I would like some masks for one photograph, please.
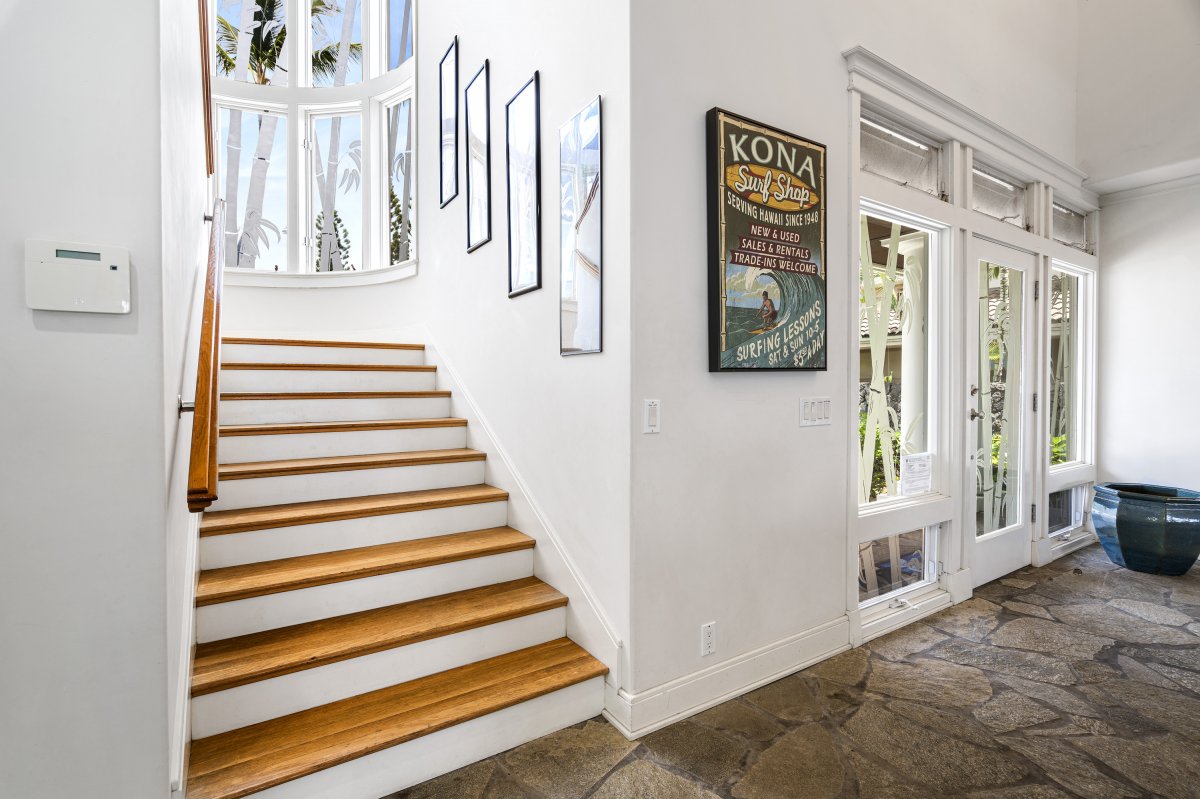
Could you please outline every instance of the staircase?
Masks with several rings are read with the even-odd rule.
[[[187,785],[187,799],[374,799],[595,715],[602,709],[605,666],[565,637],[567,597],[533,576],[533,539],[507,526],[507,492],[485,483],[485,453],[466,448],[466,420],[450,417],[450,393],[436,390],[436,367],[424,365],[423,345],[226,337],[222,347],[218,501],[202,516],[196,617],[197,643],[191,688],[192,738]]]

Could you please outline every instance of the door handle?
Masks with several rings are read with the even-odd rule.
[[[979,419],[983,417],[982,413],[975,409],[970,409],[969,416],[970,420],[974,421]]]

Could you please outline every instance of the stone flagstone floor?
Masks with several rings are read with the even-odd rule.
[[[1042,569],[1029,568],[979,589],[972,600],[630,743],[602,719],[590,720],[385,799],[925,799],[936,797],[980,799],[1115,799],[1145,797],[1200,799],[1200,566],[1181,579],[1151,576],[1116,568],[1096,544]]]

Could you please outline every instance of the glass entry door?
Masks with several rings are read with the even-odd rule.
[[[974,585],[979,586],[1032,563],[1031,489],[1032,399],[1035,355],[1034,300],[1035,256],[975,238],[966,282],[968,287],[968,386],[965,488],[969,565]]]

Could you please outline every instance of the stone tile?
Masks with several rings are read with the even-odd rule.
[[[991,731],[973,718],[958,710],[947,710],[930,705],[900,700],[888,702],[888,708],[896,714],[953,738],[958,738],[986,748],[994,748],[996,744]]]
[[[1196,699],[1178,691],[1168,690],[1125,679],[1104,684],[1102,690],[1142,716],[1165,729],[1191,739],[1200,741],[1200,699]]]
[[[1028,680],[1008,675],[998,675],[996,679],[1000,682],[1030,698],[1035,699],[1071,714],[1093,717],[1101,716],[1101,712],[1089,702],[1064,688],[1032,680]]]
[[[720,799],[716,794],[646,760],[635,760],[613,773],[590,798],[592,799]]]
[[[627,740],[610,725],[601,721],[590,721],[581,727],[569,728],[521,746],[502,755],[501,759],[511,776],[550,799],[580,799],[638,745]]]
[[[998,786],[1018,782],[1028,772],[1022,765],[1000,751],[980,747],[969,742],[947,736],[914,723],[888,710],[878,703],[867,703],[842,727],[842,731],[866,751],[889,762],[898,775],[908,781],[926,782],[936,789],[956,795],[968,789]]]
[[[1103,774],[1087,756],[1069,747],[1066,743],[1051,739],[1031,739],[1011,736],[1003,739],[1006,744],[1036,764],[1053,780],[1065,788],[1089,799],[1123,799],[1127,797],[1137,797],[1139,793]]]
[[[874,663],[866,686],[866,690],[899,698],[944,705],[970,707],[987,700],[992,694],[991,686],[985,674],[977,668],[935,660],[923,659],[916,663],[898,663],[881,660]]]
[[[924,785],[902,781],[896,777],[892,767],[879,764],[852,750],[848,756],[857,779],[858,789],[858,796],[864,799],[929,799],[931,792],[930,788]]]
[[[497,769],[493,760],[485,760],[465,767],[390,796],[384,799],[483,799],[484,793]]]
[[[1012,691],[1006,691],[972,711],[975,717],[997,733],[1003,733],[1052,721],[1059,718],[1058,714],[1020,693]]]
[[[998,614],[1000,606],[987,600],[975,597],[927,618],[926,623],[948,634],[980,643],[999,623]]]
[[[1076,628],[1130,643],[1179,645],[1196,643],[1196,638],[1185,631],[1152,623],[1107,606],[1079,605],[1064,605],[1055,607],[1050,611],[1057,619]]]
[[[862,690],[854,686],[848,686],[818,678],[814,680],[816,693],[822,698],[828,714],[835,716],[861,704],[863,700]]]
[[[537,795],[519,785],[510,779],[502,775],[497,775],[484,793],[483,799],[540,799]]]
[[[1200,673],[1190,671],[1152,662],[1143,664],[1157,672],[1178,685],[1200,695]]]
[[[1042,654],[988,646],[964,641],[947,641],[929,650],[928,654],[941,659],[990,671],[1062,685],[1075,683],[1075,675],[1066,663]]]
[[[865,677],[868,669],[868,652],[861,647],[849,650],[819,663],[804,671],[806,675],[818,677],[835,682],[851,686],[860,684]]]
[[[972,793],[968,795],[968,799],[1074,799],[1074,797],[1052,786],[1036,784],[1018,786]]]
[[[818,725],[810,724],[788,733],[762,753],[739,782],[732,788],[732,795],[738,799],[791,799],[798,796],[807,799],[832,799],[841,793],[845,779],[845,773],[837,750],[829,733]]]
[[[1142,662],[1158,661],[1181,668],[1200,672],[1200,646],[1188,649],[1132,647],[1125,650],[1128,655]]]
[[[1200,748],[1173,736],[1164,736],[1155,739],[1131,741],[1104,737],[1097,737],[1077,739],[1073,743],[1125,777],[1156,795],[1173,799],[1196,799],[1200,792]]]
[[[1200,623],[1194,623],[1187,626],[1188,631],[1192,633],[1193,635],[1200,636]]]
[[[1028,736],[1061,737],[1086,735],[1093,736],[1102,735],[1107,736],[1116,734],[1115,730],[1105,722],[1099,719],[1080,716],[1068,716],[1065,724],[1024,731]]]
[[[1071,664],[1073,670],[1081,683],[1091,683],[1104,682],[1114,679],[1121,679],[1121,671],[1106,663],[1095,661],[1079,661]]]
[[[1109,601],[1108,605],[1144,620],[1155,624],[1171,626],[1180,626],[1185,625],[1193,621],[1192,616],[1159,604],[1129,599],[1118,598]]]
[[[1026,603],[1021,601],[1013,600],[1003,602],[1002,607],[1015,613],[1050,620],[1054,619],[1045,608],[1039,605]]]
[[[1021,590],[1026,590],[1035,587],[1038,581],[1022,578],[1012,577],[1010,578],[1004,578],[1000,580],[1001,584]]]
[[[1177,690],[1179,686],[1168,678],[1144,664],[1130,657],[1123,655],[1119,655],[1116,662],[1127,678],[1156,686],[1173,690]]]
[[[822,718],[825,714],[823,706],[805,679],[799,675],[792,675],[758,689],[744,696],[746,702],[786,721],[810,721]]]
[[[915,623],[872,641],[867,645],[873,653],[890,660],[902,660],[913,654],[921,652],[943,641],[947,640],[947,636],[921,623]]]
[[[1038,593],[1023,593],[1019,596],[1021,602],[1043,607],[1051,605],[1058,604],[1059,600],[1044,596]]]
[[[1078,631],[1057,622],[1031,618],[1022,618],[1007,623],[991,634],[990,641],[999,646],[1054,654],[1074,659],[1092,659],[1102,649],[1115,643],[1113,639]]]
[[[693,717],[690,721],[712,728],[727,731],[751,740],[761,742],[771,740],[783,732],[783,727],[766,714],[735,700],[722,703]]]
[[[1193,580],[1180,584],[1174,587],[1170,596],[1172,603],[1184,605],[1200,606],[1200,582]]]
[[[725,734],[689,721],[685,721],[668,726],[647,736],[641,741],[656,759],[666,764],[687,772],[710,786],[722,786],[737,772],[745,756],[745,749],[742,743]]]

